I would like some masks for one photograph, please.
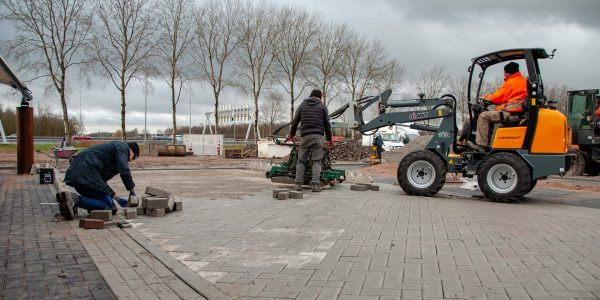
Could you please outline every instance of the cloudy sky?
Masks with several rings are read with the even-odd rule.
[[[396,58],[406,69],[405,80],[409,81],[423,71],[432,69],[435,65],[444,66],[451,77],[465,76],[471,57],[501,49],[531,47],[545,48],[549,52],[557,48],[556,58],[540,63],[544,81],[570,86],[574,89],[600,88],[600,0],[535,0],[474,1],[468,0],[417,0],[279,0],[278,3],[300,6],[319,13],[328,21],[345,23],[367,38],[383,41],[390,57]],[[120,128],[119,99],[117,91],[110,83],[95,81],[91,85],[78,83],[74,77],[68,102],[72,115],[78,117],[80,106],[87,131],[114,131]],[[167,86],[156,80],[153,91],[148,93],[147,122],[149,131],[153,132],[170,126],[171,112]],[[127,129],[144,129],[144,91],[140,85],[134,85],[128,90]],[[192,88],[191,101],[191,121],[194,126],[202,125],[205,119],[204,113],[212,111],[212,96],[205,86],[196,83]],[[53,95],[44,95],[40,84],[30,84],[36,99],[36,105],[47,105],[59,109],[59,99]],[[190,97],[188,92],[178,106],[178,125],[188,125],[190,121]],[[228,91],[222,98],[222,103],[237,105],[250,104],[250,98]],[[16,106],[19,100],[2,98],[4,105]],[[0,31],[6,38],[6,24],[2,24],[5,28]]]

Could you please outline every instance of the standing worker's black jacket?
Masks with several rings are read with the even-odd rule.
[[[107,143],[97,145],[86,149],[79,153],[71,163],[65,175],[65,183],[68,185],[79,184],[107,194],[114,195],[114,191],[108,186],[107,182],[116,175],[119,174],[127,190],[131,190],[135,187],[128,164],[130,147],[125,143],[118,141],[112,141]]]
[[[332,137],[331,128],[328,115],[328,111],[326,107],[318,97],[310,97],[302,102],[298,108],[291,125],[290,135],[295,136],[296,131],[300,122],[301,126],[300,128],[302,137],[309,134],[318,134],[322,135],[325,134],[327,141],[331,141]]]

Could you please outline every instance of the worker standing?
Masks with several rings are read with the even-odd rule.
[[[79,153],[71,163],[66,173],[64,182],[68,185],[73,187],[81,196],[70,192],[63,192],[57,195],[57,199],[60,203],[59,208],[63,217],[68,220],[72,220],[78,207],[89,211],[94,210],[104,210],[109,209],[116,213],[117,209],[114,204],[113,199],[116,193],[110,187],[107,182],[116,175],[119,174],[126,188],[130,193],[130,197],[135,196],[134,188],[135,186],[128,163],[139,156],[139,146],[136,142],[126,143],[119,141],[112,141],[107,143],[96,145],[88,148]],[[118,199],[119,205],[123,206],[127,206],[127,200],[123,199]]]
[[[489,145],[489,139],[491,127],[494,123],[498,123],[502,121],[509,120],[512,114],[518,114],[523,112],[523,105],[527,97],[527,80],[523,77],[519,71],[519,65],[513,61],[504,66],[504,82],[496,92],[484,96],[484,100],[491,102],[497,105],[494,111],[485,111],[480,114],[477,120],[476,141],[476,145],[470,141],[467,142],[470,148],[480,152],[486,152]]]
[[[296,175],[294,189],[301,192],[304,179],[304,175],[306,164],[310,162],[312,169],[311,187],[313,192],[321,192],[320,181],[320,175],[322,168],[321,161],[323,157],[323,135],[325,135],[329,148],[333,146],[331,127],[329,120],[327,108],[322,101],[322,92],[316,89],[311,92],[310,97],[304,100],[298,108],[292,121],[289,138],[294,143],[296,131],[300,123],[301,138],[296,169]]]

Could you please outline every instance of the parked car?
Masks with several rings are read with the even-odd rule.
[[[93,140],[93,137],[85,135],[76,135],[72,137],[74,140]]]
[[[152,136],[152,140],[170,140],[172,139],[171,135],[166,135],[162,133],[157,133]]]

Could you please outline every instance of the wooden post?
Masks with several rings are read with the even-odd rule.
[[[34,161],[33,125],[33,108],[25,106],[17,107],[17,175],[29,174]]]

